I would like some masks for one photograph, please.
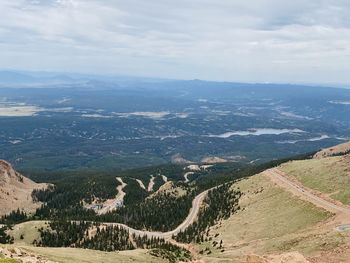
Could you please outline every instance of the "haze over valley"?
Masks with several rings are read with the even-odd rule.
[[[127,0],[0,0],[0,263],[350,263],[350,22],[350,2],[342,0],[247,1],[239,0]]]
[[[143,80],[131,79],[127,83],[117,84],[108,80],[96,82],[80,77],[80,84],[45,85],[39,88],[27,87],[16,87],[16,84],[3,84],[0,101],[0,112],[2,127],[0,134],[0,144],[8,150],[0,153],[0,157],[10,161],[22,170],[46,170],[75,169],[83,167],[102,169],[121,169],[162,164],[167,163],[179,156],[190,162],[198,162],[205,158],[216,157],[229,161],[248,162],[263,162],[281,157],[287,157],[300,154],[346,141],[349,133],[350,122],[347,117],[350,112],[349,105],[340,102],[350,100],[350,90],[341,89],[292,85],[248,84],[200,81]]]

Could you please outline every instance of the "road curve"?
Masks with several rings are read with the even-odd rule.
[[[207,189],[209,190],[204,191],[196,196],[193,200],[192,202],[192,206],[188,215],[184,221],[177,227],[173,230],[166,232],[147,231],[134,229],[124,224],[118,223],[103,223],[104,225],[113,226],[118,226],[128,230],[131,234],[134,234],[139,236],[143,236],[145,235],[150,238],[152,237],[168,239],[171,239],[173,235],[175,235],[182,231],[183,231],[189,227],[196,220],[202,203],[207,194],[211,189]]]

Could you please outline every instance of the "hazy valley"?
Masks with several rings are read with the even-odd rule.
[[[107,80],[96,82],[81,78],[78,84],[46,84],[39,88],[25,87],[18,84],[3,84],[0,103],[0,142],[2,149],[0,167],[1,243],[8,243],[0,248],[0,253],[19,262],[251,262],[258,263],[291,262],[343,262],[350,255],[348,230],[350,222],[349,194],[347,188],[349,172],[349,152],[350,108],[347,102],[350,98],[350,90],[342,89],[288,85],[224,83],[202,81],[132,80],[116,85]]]

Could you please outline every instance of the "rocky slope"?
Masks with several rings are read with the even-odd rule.
[[[319,159],[329,157],[340,155],[347,153],[350,153],[350,141],[348,142],[331,147],[323,149],[315,154],[314,157],[315,159]]]
[[[31,212],[41,205],[40,203],[34,203],[31,194],[34,189],[42,189],[47,187],[47,184],[40,184],[36,183],[29,179],[23,176],[13,169],[13,167],[7,162],[3,160],[0,160],[0,215],[3,215],[9,213],[17,208],[22,209],[27,212]]]

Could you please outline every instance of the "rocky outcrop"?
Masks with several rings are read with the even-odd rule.
[[[15,247],[1,248],[0,246],[0,255],[2,255],[7,259],[14,259],[20,262],[31,263],[56,263],[56,262],[46,259],[38,255],[33,254],[26,251],[22,249]]]
[[[32,212],[38,207],[40,207],[41,203],[35,203],[32,198],[32,193],[34,189],[43,189],[47,187],[47,184],[40,184],[36,183],[29,179],[21,175],[21,174],[14,170],[10,163],[0,159],[0,215],[7,214],[14,210],[18,209],[18,208],[27,212]]]

